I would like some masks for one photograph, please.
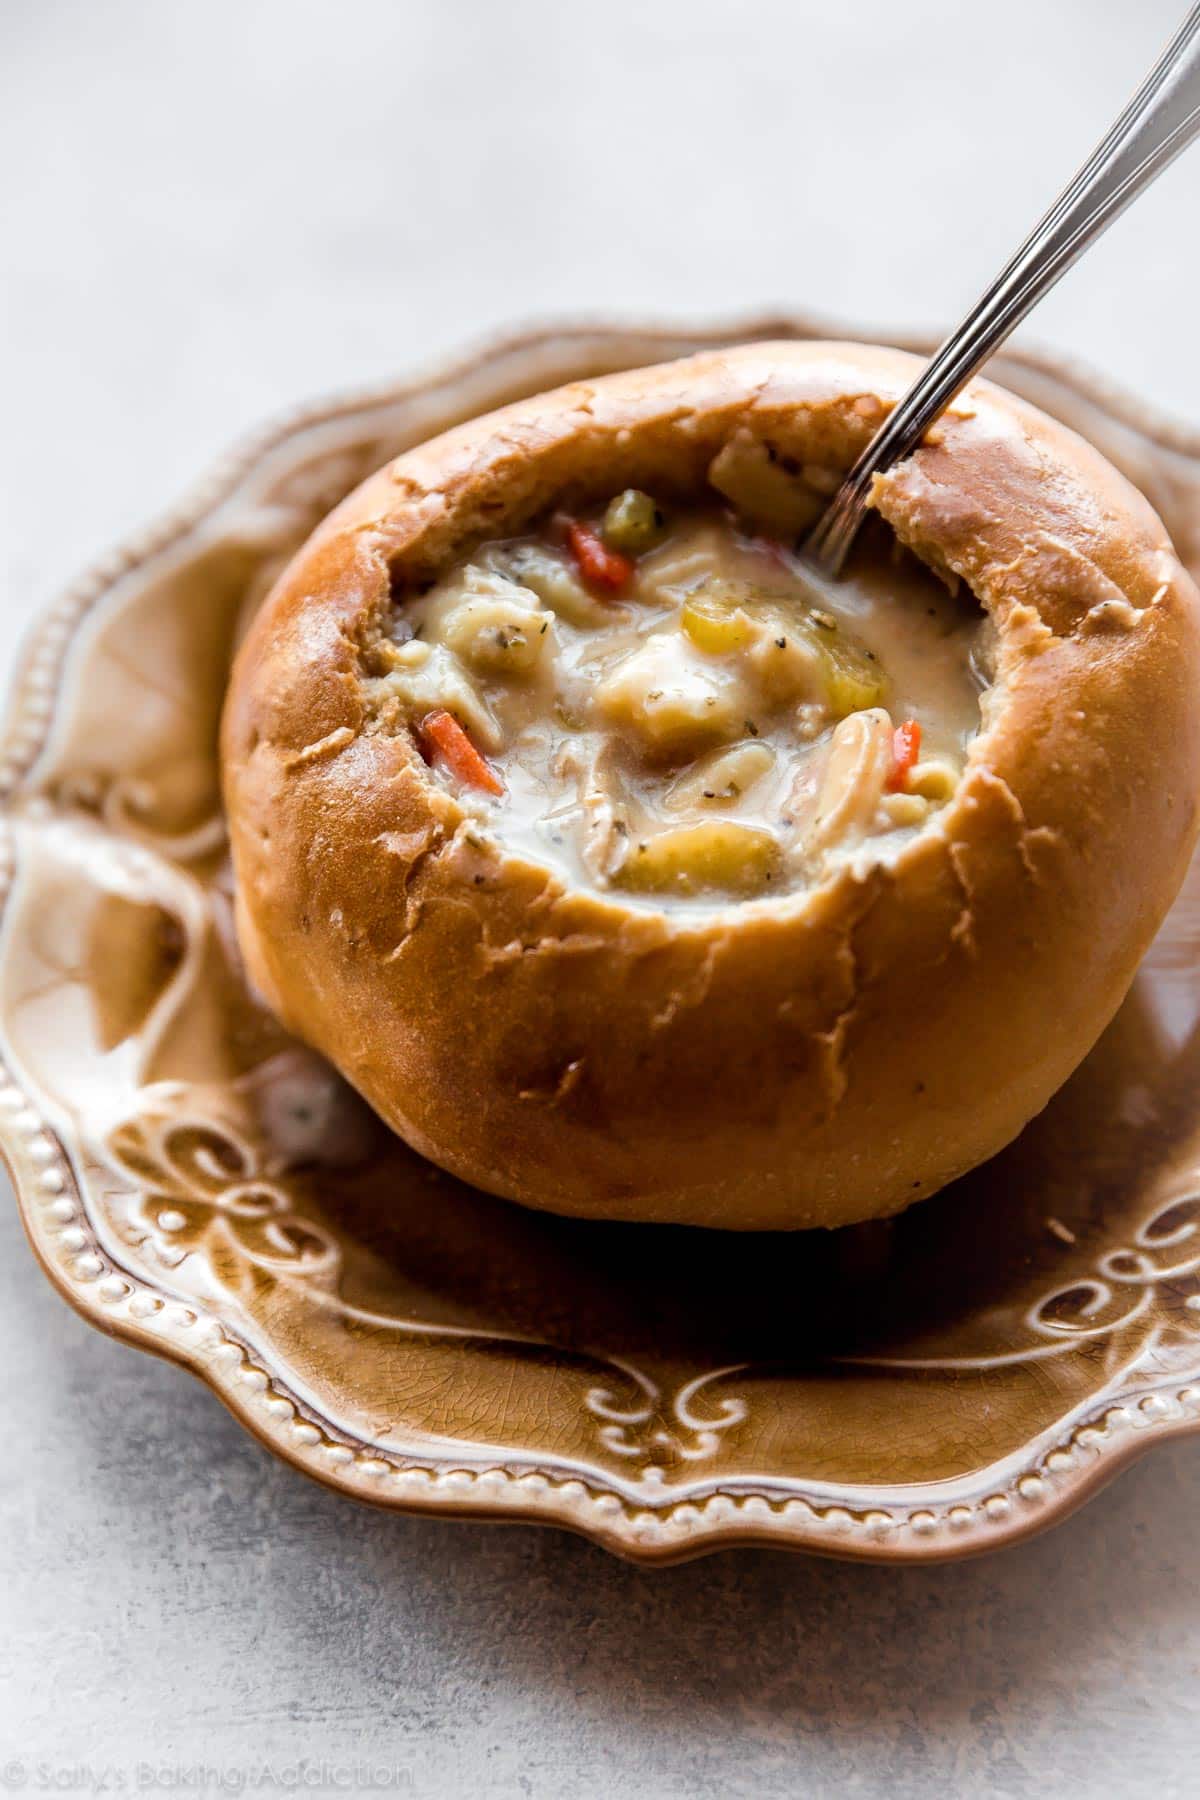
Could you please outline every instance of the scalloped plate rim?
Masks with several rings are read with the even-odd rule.
[[[200,1379],[267,1450],[328,1488],[385,1510],[472,1521],[534,1523],[566,1528],[635,1563],[664,1566],[723,1548],[776,1547],[856,1561],[934,1563],[979,1555],[1023,1540],[1064,1519],[1149,1448],[1200,1431],[1200,1385],[1173,1380],[1142,1394],[1134,1407],[1112,1393],[1098,1399],[1047,1449],[1043,1433],[1037,1454],[998,1492],[974,1508],[953,1507],[939,1520],[929,1504],[896,1519],[884,1509],[860,1514],[769,1491],[744,1493],[748,1482],[715,1483],[707,1498],[640,1510],[601,1482],[518,1470],[498,1452],[493,1468],[456,1466],[449,1456],[427,1470],[352,1442],[287,1390],[285,1380],[254,1363],[236,1331],[152,1286],[108,1256],[109,1268],[73,1274],[53,1254],[42,1212],[81,1200],[68,1149],[6,1066],[0,1066],[0,1150],[35,1261],[78,1315],[104,1334],[181,1367]],[[0,917],[11,887],[9,794],[40,754],[52,727],[65,655],[72,634],[112,585],[194,528],[233,492],[262,458],[305,430],[419,393],[483,369],[494,359],[552,343],[618,335],[719,344],[766,335],[856,337],[927,348],[928,333],[856,333],[818,315],[775,312],[717,323],[628,319],[556,319],[490,335],[457,356],[442,358],[411,376],[330,395],[288,410],[242,438],[176,503],[93,564],[33,621],[18,651],[9,685],[0,737],[0,818],[5,828]],[[1005,354],[1067,385],[1167,452],[1200,458],[1200,431],[1148,405],[1075,359],[1048,350],[1021,348]],[[1077,1446],[1070,1469],[1047,1478],[1046,1457],[1066,1441]],[[40,729],[24,720],[35,684],[43,690]],[[116,1307],[140,1291],[150,1306],[139,1318]],[[270,1413],[250,1401],[265,1394]]]

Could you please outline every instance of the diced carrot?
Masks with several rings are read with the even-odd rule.
[[[906,790],[909,773],[919,759],[922,733],[920,723],[911,719],[905,721],[895,729],[893,736],[893,760],[892,769],[886,785],[890,792],[902,792]]]
[[[633,560],[609,548],[596,530],[576,520],[566,520],[565,527],[567,545],[581,577],[588,586],[613,594],[620,593],[628,584],[634,573]]]
[[[465,784],[480,788],[494,795],[501,795],[505,788],[496,772],[476,748],[458,721],[447,710],[435,710],[424,717],[418,728],[419,737],[428,757],[439,753],[453,774]]]

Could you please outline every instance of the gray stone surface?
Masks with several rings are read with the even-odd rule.
[[[0,344],[0,648],[5,662],[32,611],[91,555],[162,507],[236,434],[297,397],[399,371],[511,319],[547,312],[706,315],[785,302],[861,320],[916,325],[960,308],[1101,126],[1173,23],[1180,0],[1012,0],[1003,8],[873,0],[839,8],[685,0],[513,0],[505,7],[461,0],[209,0],[202,6],[131,0],[0,0],[0,167],[5,185]],[[373,1773],[417,1794],[575,1795],[1193,1793],[1200,1638],[1200,1444],[1162,1449],[1048,1538],[991,1560],[939,1570],[875,1570],[741,1552],[650,1575],[558,1533],[399,1519],[357,1509],[276,1465],[184,1374],[103,1340],[73,1317],[36,1272],[8,1205],[0,1210],[0,1332],[6,1453],[0,1465],[0,1782],[31,1791],[185,1787],[206,1764],[210,1790],[265,1778],[358,1786]],[[1197,161],[1179,166],[1047,304],[1036,330],[1188,417],[1200,415],[1200,363],[1194,349]]]

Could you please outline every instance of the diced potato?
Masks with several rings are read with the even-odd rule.
[[[510,598],[469,598],[444,616],[440,635],[447,646],[465,662],[480,671],[503,675],[527,675],[534,672],[552,650],[553,613],[538,606],[530,607]],[[520,595],[524,590],[513,587],[512,592]]]
[[[694,753],[714,743],[729,740],[744,731],[745,705],[743,689],[736,678],[696,666],[679,634],[652,634],[641,648],[624,658],[595,689],[594,706],[607,722],[633,730],[650,753],[667,758]]]
[[[476,671],[489,674],[519,674],[531,672],[551,646],[553,614],[547,611],[536,594],[503,571],[482,561],[469,563],[433,587],[412,608],[406,623],[415,626],[421,637],[401,647],[400,661],[415,642],[441,643]]]
[[[806,626],[786,616],[784,609],[779,608],[762,618],[746,657],[746,662],[759,690],[768,701],[775,705],[824,699],[827,687],[828,663],[823,652]]]
[[[629,555],[639,555],[653,546],[662,535],[666,524],[665,515],[650,495],[640,490],[630,488],[616,496],[608,505],[603,519],[603,538],[613,550]]]
[[[746,520],[784,538],[796,538],[818,517],[822,503],[797,470],[788,470],[764,442],[744,429],[731,438],[711,464],[707,475],[712,486],[729,498],[737,510]]]
[[[782,861],[779,841],[768,831],[726,821],[711,821],[666,830],[632,844],[614,879],[621,885],[637,891],[691,894],[713,889],[744,895],[758,892],[777,876]]]
[[[676,779],[666,794],[664,803],[671,811],[704,810],[733,805],[772,769],[775,759],[773,751],[763,742],[749,740],[709,754]]]

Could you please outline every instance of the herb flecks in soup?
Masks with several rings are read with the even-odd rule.
[[[957,600],[910,556],[864,549],[845,580],[826,586],[777,542],[749,534],[716,509],[680,511],[631,489],[594,518],[556,519],[539,534],[484,544],[424,593],[401,601],[374,658],[378,684],[415,736],[426,760],[506,847],[559,868],[573,881],[622,894],[714,901],[802,889],[822,879],[840,860],[889,857],[955,793],[969,739],[980,729],[980,613]]]

